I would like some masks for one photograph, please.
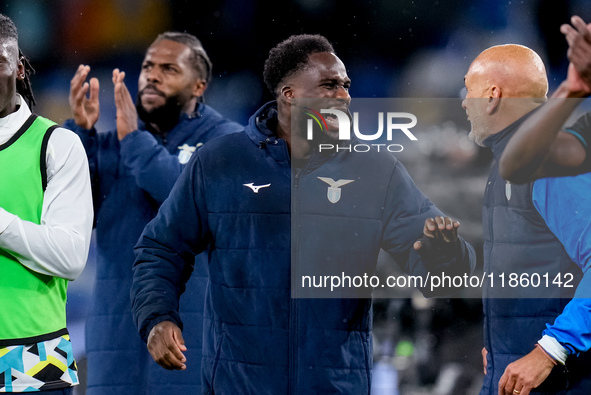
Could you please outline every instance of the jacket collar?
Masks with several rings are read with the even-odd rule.
[[[254,144],[261,149],[265,149],[277,162],[283,162],[289,166],[291,162],[286,141],[277,137],[275,130],[278,116],[277,105],[276,101],[271,101],[262,106],[250,119],[245,131]],[[307,172],[317,168],[331,158],[336,156],[336,153],[325,153],[313,152],[306,165]],[[337,155],[346,155],[346,152],[341,152]]]
[[[270,144],[275,144],[278,139],[275,133],[273,123],[276,123],[278,118],[277,105],[276,101],[272,101],[265,104],[250,117],[248,125],[246,129],[247,134],[252,141],[258,146],[263,146]]]
[[[277,138],[274,125],[277,121],[278,114],[277,109],[277,104],[274,100],[265,104],[250,117],[247,127],[245,128],[245,132],[251,140],[259,149],[264,150],[277,162],[288,168],[290,165],[290,159],[286,141],[282,139]]]
[[[0,118],[0,143],[3,143],[9,140],[22,126],[28,119],[31,114],[31,112],[24,99],[17,93],[17,111],[7,115],[6,117]]]
[[[495,159],[499,160],[504,150],[510,139],[519,127],[533,112],[533,110],[520,118],[516,121],[499,132],[491,135],[485,139],[483,141],[484,146],[491,148]]]

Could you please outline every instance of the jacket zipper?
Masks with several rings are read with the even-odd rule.
[[[493,201],[494,197],[494,189],[496,185],[494,182],[494,178],[491,177],[490,182],[487,186],[488,196],[492,196],[489,202],[489,206],[487,210],[487,214],[489,218],[488,222],[490,241],[489,240],[490,246],[488,253],[488,267],[484,269],[492,270],[491,256],[494,243],[493,223],[494,217],[494,205]],[[487,369],[494,369],[494,355],[491,344],[491,332],[490,328],[492,323],[492,310],[490,304],[490,292],[492,292],[492,286],[488,292],[486,304],[486,313],[488,317],[488,324],[486,325],[487,337],[487,344],[484,346],[487,347],[488,354],[490,357],[491,366],[487,366]],[[491,384],[495,385],[491,380]],[[498,171],[498,166],[495,171]]]
[[[291,282],[290,308],[289,355],[289,394],[297,394],[298,363],[297,359],[298,351],[298,308],[299,302],[297,296],[298,265],[297,265],[299,241],[299,236],[298,226],[299,222],[297,214],[298,210],[299,187],[301,176],[304,174],[310,159],[309,159],[299,171],[290,170],[294,179],[291,205],[292,239],[291,267],[290,268]]]

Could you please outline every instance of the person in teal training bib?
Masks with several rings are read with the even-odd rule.
[[[66,303],[68,282],[76,279],[83,269],[88,255],[93,215],[88,163],[80,139],[71,131],[58,127],[54,122],[32,113],[29,107],[35,104],[29,77],[33,70],[28,60],[19,49],[17,29],[11,19],[0,14],[0,268],[0,391],[9,393],[40,392],[47,394],[71,394],[73,386],[78,384],[77,368],[66,324]]]

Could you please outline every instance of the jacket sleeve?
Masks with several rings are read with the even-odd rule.
[[[156,139],[150,132],[143,130],[135,130],[120,141],[120,153],[122,162],[128,167],[136,181],[137,186],[145,191],[161,205],[167,197],[185,166],[179,162],[178,156],[169,152],[166,147],[158,143]],[[219,122],[208,131],[203,130],[206,125],[197,126],[205,139],[202,141],[208,141],[216,137],[240,131],[243,127],[233,122],[221,122],[206,117],[206,122]]]
[[[63,127],[72,131],[79,137],[84,147],[90,166],[91,178],[97,170],[96,166],[98,149],[98,137],[96,129],[94,127],[90,130],[81,128],[77,125],[73,119],[69,119],[64,122]]]
[[[120,153],[122,162],[128,167],[136,181],[137,186],[145,191],[160,204],[167,198],[175,182],[181,173],[183,168],[177,156],[169,153],[165,147],[158,143],[152,134],[147,131],[141,130],[137,130],[124,137],[120,142]]]
[[[92,198],[95,218],[93,219],[96,220],[96,216],[100,209],[102,200],[99,196],[100,192],[98,156],[99,146],[100,145],[99,136],[95,128],[89,129],[84,129],[78,126],[73,119],[67,119],[64,124],[63,127],[72,131],[79,137],[85,150],[88,161],[92,192]]]
[[[543,334],[553,337],[562,345],[568,354],[576,354],[591,349],[591,240],[588,236],[591,223],[589,216],[589,210],[591,199],[588,192],[591,188],[591,178],[588,173],[573,177],[566,177],[548,178],[537,180],[534,184],[532,200],[536,208],[550,229],[563,245],[570,258],[580,267],[583,273],[583,277],[576,289],[575,296],[568,304],[552,325],[548,324]]]
[[[88,161],[91,180],[95,180],[98,175],[98,153],[99,139],[97,131],[94,127],[91,129],[86,129],[82,128],[75,123],[74,119],[68,119],[63,123],[63,128],[73,131],[80,139],[85,150]]]
[[[443,272],[447,275],[460,275],[472,273],[476,265],[476,255],[473,247],[461,237],[454,243],[436,242],[424,244],[419,253],[413,249],[413,243],[422,238],[424,225],[427,218],[444,215],[418,188],[402,164],[398,161],[390,180],[389,188],[384,208],[384,221],[385,225],[382,248],[393,256],[396,261],[406,273],[415,276],[421,276],[424,280],[423,285],[420,289],[425,296],[437,296],[450,293],[451,289],[431,289],[428,283],[429,277]]]
[[[587,270],[577,288],[575,296],[565,307],[562,313],[556,319],[552,325],[547,324],[547,329],[542,333],[556,339],[567,351],[568,355],[579,355],[580,352],[584,352],[591,349],[591,271]]]
[[[590,153],[591,149],[591,112],[587,112],[576,120],[573,125],[565,128],[565,132],[572,134],[578,139],[585,149],[586,154],[585,159],[582,165],[588,171],[591,167],[591,157]]]
[[[179,297],[184,291],[184,285],[192,272],[195,256],[205,250],[211,238],[208,225],[201,181],[200,161],[194,158],[178,180],[169,197],[161,207],[157,215],[145,228],[135,248],[136,258],[133,268],[133,280],[131,291],[132,311],[136,325],[143,340],[146,341],[149,333],[153,326],[162,321],[168,320],[174,322],[182,329],[182,324],[179,314]]]

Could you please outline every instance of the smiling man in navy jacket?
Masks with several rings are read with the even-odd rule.
[[[466,273],[476,265],[473,248],[457,235],[458,224],[442,214],[415,185],[403,166],[388,152],[360,156],[350,152],[319,153],[305,136],[292,130],[292,110],[298,111],[296,100],[306,98],[322,99],[328,107],[348,111],[350,82],[345,67],[324,36],[294,35],[272,49],[265,65],[264,80],[277,99],[255,112],[244,132],[214,141],[199,152],[181,177],[155,219],[146,228],[137,245],[132,291],[133,309],[140,332],[158,363],[171,369],[185,369],[184,346],[175,339],[182,323],[176,310],[185,271],[195,255],[210,246],[209,279],[205,317],[202,383],[204,393],[235,394],[273,394],[326,393],[369,394],[371,385],[372,350],[371,337],[371,299],[348,294],[346,299],[311,299],[292,297],[303,291],[292,271],[336,262],[334,269],[357,270],[356,262],[368,262],[367,271],[374,268],[380,247],[392,254],[407,273],[424,275],[432,268]],[[340,180],[341,195],[327,198],[327,179]],[[321,138],[333,140],[338,126],[334,119],[327,119],[327,131]],[[165,341],[154,342],[153,333],[166,326],[171,332]],[[416,242],[424,234],[432,237]]]

